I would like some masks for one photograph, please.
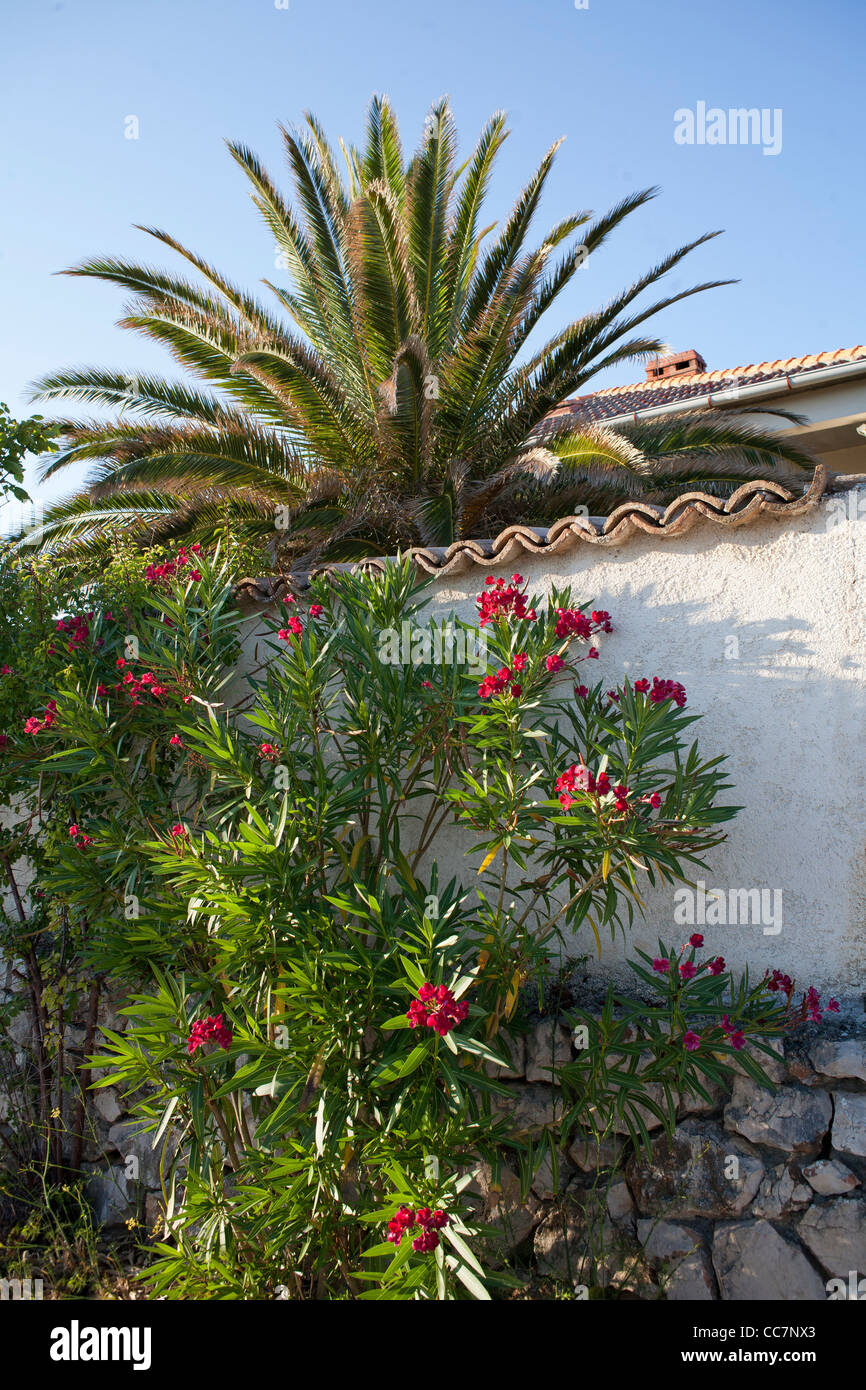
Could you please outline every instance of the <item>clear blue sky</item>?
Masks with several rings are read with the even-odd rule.
[[[581,10],[570,0],[290,0],[286,10],[269,0],[5,0],[0,78],[4,172],[0,217],[2,320],[0,395],[16,413],[29,413],[26,383],[45,371],[75,364],[177,370],[156,348],[116,328],[124,294],[108,286],[54,275],[89,254],[110,253],[170,264],[171,255],[131,226],[136,222],[165,227],[242,283],[274,275],[272,241],[248,199],[243,177],[223,147],[224,138],[243,139],[284,180],[276,122],[293,123],[312,109],[332,138],[359,138],[370,93],[386,92],[396,107],[407,147],[413,147],[431,101],[450,93],[465,150],[493,109],[506,108],[511,129],[491,195],[491,218],[503,216],[549,143],[565,135],[538,225],[538,233],[575,208],[603,209],[637,186],[661,184],[662,196],[632,218],[578,275],[562,305],[563,321],[597,305],[681,242],[709,229],[725,228],[725,235],[695,253],[671,278],[672,285],[732,276],[742,283],[688,301],[664,313],[655,330],[675,349],[695,346],[713,369],[853,345],[863,341],[864,105],[866,10],[862,0],[688,0],[592,0]],[[680,145],[673,140],[675,110],[707,106],[782,109],[782,151],[775,157],[752,145]],[[641,377],[639,367],[597,379],[598,386]],[[124,121],[136,115],[141,138],[124,139]],[[71,473],[46,497],[70,490],[80,477]]]

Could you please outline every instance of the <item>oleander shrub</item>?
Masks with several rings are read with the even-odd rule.
[[[183,551],[135,563],[124,557],[88,587],[86,601],[52,591],[42,637],[9,651],[9,692],[3,781],[29,809],[25,839],[4,848],[6,871],[25,852],[37,865],[19,919],[6,919],[4,948],[14,953],[29,932],[43,977],[65,960],[67,994],[102,980],[124,996],[125,1027],[103,1028],[101,1046],[88,1049],[59,1108],[96,1086],[118,1085],[161,1155],[165,1226],[147,1272],[149,1291],[171,1297],[375,1299],[487,1298],[511,1277],[490,1254],[495,1234],[480,1223],[473,1178],[480,1162],[513,1161],[525,1179],[574,1123],[603,1125],[620,1116],[636,1144],[647,1145],[646,1111],[673,1128],[678,1094],[725,1078],[735,1061],[761,1080],[760,1048],[805,1015],[821,1015],[814,990],[796,1007],[788,977],[734,980],[720,957],[704,959],[699,935],[632,962],[645,996],[639,1006],[610,997],[600,1015],[571,1011],[579,1048],[559,1074],[564,1102],[557,1120],[532,1139],[513,1129],[503,1077],[529,991],[542,1003],[551,974],[568,955],[630,928],[645,886],[681,880],[701,866],[737,809],[724,804],[722,759],[701,757],[683,687],[661,674],[615,684],[591,679],[612,619],[556,589],[545,599],[529,594],[520,576],[484,584],[474,622],[431,620],[427,591],[410,564],[396,561],[382,573],[322,576],[302,601],[287,601],[241,658],[242,618],[232,599],[232,567],[227,558]],[[54,1164],[76,1166],[55,1139]],[[50,1037],[52,1001],[39,1007]],[[53,1094],[41,1103],[50,1134]]]

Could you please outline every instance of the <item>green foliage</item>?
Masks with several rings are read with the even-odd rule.
[[[0,500],[9,495],[22,502],[28,500],[28,493],[23,486],[24,474],[23,460],[29,452],[35,455],[53,452],[57,446],[54,441],[59,430],[58,426],[44,421],[42,416],[36,415],[21,421],[13,420],[7,404],[0,402]]]
[[[535,1140],[514,1131],[502,1080],[526,985],[544,997],[551,959],[629,927],[644,883],[673,882],[700,865],[736,809],[719,803],[726,785],[717,759],[704,760],[687,735],[696,716],[623,683],[612,701],[599,684],[573,697],[581,643],[557,634],[558,610],[575,607],[568,590],[525,599],[534,618],[497,617],[483,629],[454,620],[446,642],[425,614],[426,591],[410,564],[314,581],[307,613],[270,618],[253,642],[232,599],[232,568],[221,553],[136,560],[122,552],[77,595],[64,572],[11,560],[4,575],[19,615],[3,636],[4,790],[27,806],[2,843],[8,883],[23,855],[36,866],[23,914],[5,918],[4,948],[27,950],[45,1060],[58,1001],[100,981],[122,996],[124,1026],[102,1028],[102,1043],[85,1064],[84,1087],[119,1086],[160,1154],[166,1227],[148,1271],[151,1291],[172,1297],[425,1299],[486,1298],[509,1276],[487,1270],[490,1240],[471,1190],[476,1166],[509,1155],[525,1177],[576,1121],[606,1124],[621,1115],[637,1143],[646,1142],[645,1109],[672,1125],[676,1094],[729,1073],[734,1049],[718,1019],[751,1035],[772,1035],[786,1020],[763,990],[702,971],[692,981],[633,965],[653,1004],[608,1003],[600,1019],[574,1011],[587,1042],[563,1072],[564,1116]],[[386,1226],[400,1206],[448,1214],[434,1249],[386,1241]],[[557,800],[557,779],[574,763],[628,786],[626,811],[613,792]],[[52,1107],[64,1116],[75,1099],[49,1066],[40,1099],[55,1169],[76,1166],[52,1129]],[[450,991],[454,1027],[410,1026],[409,1011],[430,986]],[[479,680],[507,667],[522,688],[481,698]],[[439,843],[465,848],[465,871],[446,877]],[[219,1016],[212,1039],[190,1049],[197,1026]],[[697,1051],[685,1050],[684,1035],[699,1025],[705,1034]],[[407,623],[413,635],[409,660],[395,638]],[[661,1082],[666,1105],[647,1098],[648,1083]],[[237,673],[243,635],[247,677]],[[40,727],[19,732],[26,714]]]
[[[589,257],[592,265],[615,229],[656,194],[649,188],[628,196],[600,217],[576,210],[535,242],[533,227],[558,146],[547,151],[502,226],[486,225],[484,197],[507,132],[504,113],[493,114],[466,160],[458,158],[455,122],[447,100],[433,106],[414,156],[405,158],[394,112],[386,98],[373,98],[364,149],[344,148],[345,174],[314,116],[281,135],[295,191],[290,204],[246,145],[230,144],[277,255],[274,274],[263,282],[277,300],[273,308],[243,290],[164,230],[141,228],[185,262],[179,274],[116,258],[93,257],[67,273],[108,282],[135,296],[123,325],[166,348],[188,376],[184,381],[102,368],[77,368],[45,375],[35,386],[41,398],[115,410],[115,418],[63,421],[63,450],[46,471],[92,463],[87,492],[50,510],[41,539],[54,548],[73,539],[81,551],[102,547],[120,524],[145,541],[194,536],[210,544],[230,523],[236,533],[273,545],[289,561],[388,554],[414,543],[444,545],[465,536],[491,535],[510,522],[544,523],[583,507],[597,514],[634,495],[657,501],[698,483],[724,495],[746,479],[782,467],[795,479],[811,457],[767,425],[709,411],[609,428],[550,411],[604,369],[660,351],[664,344],[645,326],[667,306],[726,281],[710,281],[652,298],[653,289],[714,232],[673,251],[600,310],[584,309],[574,323],[551,322],[553,307]]]

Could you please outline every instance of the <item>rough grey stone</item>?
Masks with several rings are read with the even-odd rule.
[[[651,1163],[647,1163],[639,1156],[633,1156],[626,1168],[628,1180],[640,1213],[650,1215],[662,1209],[669,1218],[709,1217],[722,1219],[740,1215],[756,1195],[764,1175],[763,1163],[750,1147],[712,1121],[689,1120],[678,1126],[671,1140],[661,1135],[654,1143]]]
[[[712,1256],[722,1298],[731,1301],[775,1300],[782,1301],[825,1301],[826,1295],[825,1284],[802,1251],[785,1241],[767,1220],[753,1222],[727,1223],[715,1226]]]
[[[834,1116],[832,1128],[832,1146],[841,1153],[859,1157],[866,1157],[866,1095],[855,1094],[843,1092],[833,1092]]]
[[[521,1034],[510,1038],[500,1035],[497,1041],[503,1050],[509,1055],[511,1062],[508,1067],[502,1067],[489,1062],[484,1064],[484,1071],[491,1077],[507,1080],[515,1080],[524,1078],[526,1067],[526,1040]]]
[[[806,1213],[800,1222],[798,1232],[800,1238],[830,1274],[846,1278],[852,1270],[866,1277],[866,1198],[847,1199],[839,1197],[826,1204],[814,1204]]]
[[[848,1078],[866,1081],[866,1038],[822,1038],[815,1041],[810,1050],[810,1059],[816,1071],[825,1076],[836,1078]]]
[[[775,1220],[807,1206],[812,1198],[812,1190],[805,1183],[801,1182],[786,1164],[780,1164],[766,1174],[748,1215]]]
[[[600,1200],[601,1194],[595,1194],[583,1205],[567,1199],[561,1207],[549,1213],[535,1231],[534,1246],[538,1272],[557,1279],[575,1281],[588,1285],[635,1291],[651,1287],[649,1273],[640,1248],[631,1236],[614,1226]]]
[[[481,1220],[495,1228],[497,1253],[504,1256],[512,1252],[526,1240],[541,1217],[542,1211],[540,1203],[531,1191],[523,1199],[519,1176],[503,1164],[495,1180],[490,1165],[483,1162],[475,1172],[473,1185],[482,1198]]]
[[[583,1172],[593,1172],[617,1166],[626,1142],[621,1136],[613,1134],[598,1137],[587,1131],[580,1131],[574,1137],[568,1151],[569,1159]]]
[[[782,1086],[775,1093],[744,1077],[737,1077],[732,1098],[724,1113],[725,1128],[742,1135],[752,1142],[769,1146],[790,1153],[816,1155],[831,1124],[832,1108],[829,1096],[825,1092],[804,1090],[793,1086]]]
[[[553,1019],[543,1019],[535,1025],[526,1040],[526,1077],[529,1082],[542,1082],[558,1085],[558,1069],[572,1060],[571,1035],[569,1027]]]
[[[156,1189],[161,1187],[160,1165],[165,1137],[153,1148],[153,1132],[142,1132],[140,1126],[130,1122],[122,1122],[111,1126],[108,1135],[108,1142],[117,1149],[125,1161],[130,1157],[135,1157],[138,1167],[137,1178],[133,1172],[132,1181],[137,1181],[148,1188]],[[169,1134],[166,1169],[173,1149],[177,1142]]]
[[[85,1190],[87,1198],[93,1208],[96,1219],[99,1224],[111,1227],[122,1225],[131,1216],[134,1194],[123,1167],[112,1167],[105,1171],[93,1173],[87,1182]]]
[[[517,1134],[538,1132],[547,1126],[559,1123],[562,1113],[562,1103],[559,1088],[537,1084],[509,1086],[509,1095],[490,1097],[493,1110],[509,1116],[514,1130]]]
[[[627,1184],[623,1181],[611,1184],[607,1192],[606,1203],[608,1213],[612,1221],[616,1224],[633,1224],[635,1211],[634,1203]]]
[[[852,1171],[838,1160],[829,1159],[819,1160],[803,1169],[803,1176],[814,1191],[823,1196],[850,1194],[861,1182]]]
[[[744,1054],[752,1058],[774,1084],[781,1083],[785,1077],[786,1067],[783,1042],[781,1038],[767,1038],[762,1041],[773,1055],[769,1055],[754,1042],[748,1042],[744,1050]],[[734,1073],[747,1077],[748,1073],[739,1058],[732,1058],[731,1063]]]
[[[710,1114],[720,1109],[724,1101],[728,1098],[729,1090],[705,1077],[702,1083],[710,1098],[709,1102],[695,1092],[684,1091],[679,1095],[678,1118],[682,1118],[689,1115]]]
[[[111,1089],[107,1088],[94,1093],[93,1105],[97,1112],[107,1124],[113,1125],[123,1113],[115,1092]]]
[[[32,1021],[30,1011],[25,1008],[13,1018],[6,1029],[7,1036],[19,1047],[30,1047],[32,1040]]]
[[[716,1298],[715,1282],[708,1252],[700,1236],[689,1228],[677,1223],[644,1219],[637,1223],[638,1238],[652,1267],[662,1272],[662,1284],[668,1301],[710,1301]]]
[[[559,1153],[557,1167],[557,1179],[554,1183],[553,1162],[549,1151],[544,1154],[532,1181],[532,1190],[541,1200],[550,1200],[559,1195],[566,1187],[574,1174],[575,1170],[573,1166],[564,1155]]]

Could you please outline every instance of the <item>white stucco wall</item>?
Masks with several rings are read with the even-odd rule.
[[[781,920],[703,928],[707,949],[759,974],[776,966],[795,977],[800,988],[811,984],[842,997],[847,1010],[862,1014],[866,974],[866,727],[864,723],[864,670],[866,622],[866,490],[826,500],[800,517],[767,518],[733,530],[700,523],[680,538],[634,536],[612,549],[579,543],[558,557],[512,561],[492,573],[522,572],[534,592],[570,582],[578,601],[611,611],[616,629],[600,641],[601,658],[589,671],[593,680],[659,675],[685,684],[690,710],[707,715],[693,730],[705,756],[728,753],[729,801],[745,808],[728,827],[728,840],[712,852],[706,890],[762,889],[781,892]],[[654,953],[658,936],[678,944],[690,933],[674,923],[673,888],[648,892],[648,919],[632,933],[632,942]],[[475,566],[461,576],[435,581],[431,608],[471,619],[487,568]],[[595,968],[618,975],[623,969],[624,943],[608,944]],[[444,868],[470,882],[472,872],[454,838]],[[588,928],[574,952],[596,952]],[[257,621],[253,619],[248,640],[251,652]]]

